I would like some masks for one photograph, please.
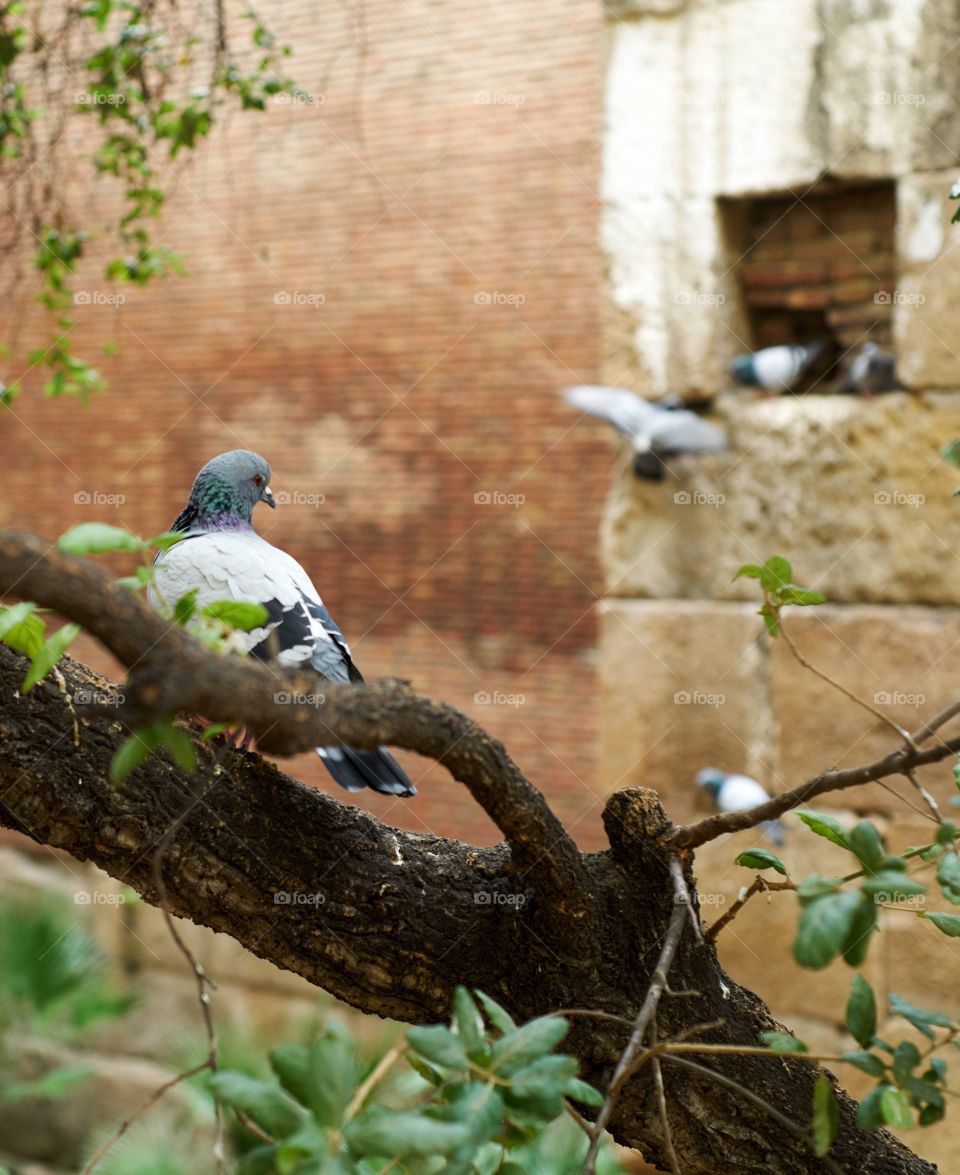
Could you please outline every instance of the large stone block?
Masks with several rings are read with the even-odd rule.
[[[599,776],[606,791],[638,784],[658,789],[667,810],[674,822],[684,822],[708,811],[694,781],[695,770],[709,765],[766,776],[772,752],[771,723],[765,697],[764,658],[758,645],[756,619],[747,605],[664,601],[607,601],[601,605],[601,708],[606,717],[602,727]]]
[[[960,610],[866,605],[792,610],[787,620],[794,641],[806,659],[906,729],[915,729],[958,696],[958,683],[952,650],[960,645]],[[779,733],[777,773],[781,791],[794,787],[829,767],[851,767],[879,759],[897,748],[899,739],[891,728],[797,662],[781,639],[771,642],[770,669],[771,702]],[[889,812],[905,817],[908,809],[893,793],[900,793],[923,811],[927,810],[906,777],[892,777],[886,786],[872,784],[818,797],[814,806],[852,807],[859,812]],[[919,770],[918,777],[945,807],[955,791],[950,760]]]
[[[894,393],[868,401],[853,397],[811,395],[795,398],[759,398],[745,391],[720,398],[717,415],[732,440],[729,454],[676,460],[665,483],[643,482],[633,477],[626,458],[616,474],[603,520],[602,547],[609,595],[728,599],[758,599],[755,582],[732,579],[740,565],[783,553],[792,558],[798,582],[821,589],[830,600],[949,604],[960,604],[960,576],[956,575],[954,551],[960,542],[960,508],[952,496],[960,478],[938,453],[956,434],[960,399],[947,393],[916,396]]]

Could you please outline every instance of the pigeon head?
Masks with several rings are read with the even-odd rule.
[[[698,785],[706,790],[715,800],[723,786],[726,777],[724,773],[715,768],[706,768],[701,770],[697,773],[696,780]]]
[[[731,362],[730,368],[733,378],[743,386],[757,386],[759,382],[752,354],[747,353],[735,357]]]
[[[234,450],[215,457],[197,473],[186,508],[174,523],[174,530],[188,530],[193,526],[204,530],[219,529],[242,529],[251,525],[253,509],[257,503],[264,502],[274,509],[276,502],[269,488],[271,472],[269,464],[257,453],[247,450]]]

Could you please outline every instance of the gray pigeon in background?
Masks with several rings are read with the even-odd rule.
[[[604,419],[629,438],[634,451],[633,469],[637,477],[658,481],[665,476],[664,460],[672,456],[688,453],[720,452],[728,448],[727,438],[722,430],[687,409],[676,406],[681,402],[674,396],[660,403],[646,401],[625,389],[591,385],[582,385],[567,388],[563,395],[569,404],[583,412]]]
[[[882,350],[875,342],[867,341],[853,357],[842,386],[844,391],[852,391],[864,395],[870,395],[895,390],[899,387],[896,376],[894,355]]]
[[[828,344],[828,339],[818,339],[805,344],[775,346],[736,356],[731,363],[731,373],[736,382],[744,386],[760,388],[769,393],[782,393],[792,391],[807,370],[825,351]]]
[[[186,506],[171,527],[186,537],[158,556],[149,593],[152,605],[169,616],[178,600],[196,588],[198,610],[217,600],[229,599],[262,604],[268,613],[268,623],[248,634],[238,633],[246,652],[259,659],[288,667],[314,669],[319,687],[325,681],[344,683],[364,680],[352,661],[349,647],[304,569],[290,555],[268,543],[252,530],[252,513],[256,503],[276,504],[269,487],[271,470],[264,458],[249,450],[236,450],[219,455],[202,467],[195,480]],[[388,749],[358,750],[349,747],[332,746],[315,748],[335,782],[350,792],[366,788],[389,795],[407,796],[415,794],[415,787]]]
[[[719,811],[725,813],[747,810],[765,802],[771,798],[768,792],[755,780],[744,775],[721,772],[715,768],[705,768],[697,773],[697,784],[711,795]],[[769,840],[778,848],[785,844],[785,829],[780,821],[768,821],[760,824]]]

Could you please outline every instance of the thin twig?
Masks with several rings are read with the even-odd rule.
[[[943,818],[936,800],[930,792],[922,785],[913,769],[907,768],[904,773],[928,807],[934,818],[938,823],[943,824]]]
[[[599,1010],[572,1008],[564,1008],[548,1013],[553,1016],[568,1017],[588,1017],[610,1021],[632,1028],[634,1022],[628,1018]]]
[[[731,1090],[764,1110],[787,1130],[802,1140],[813,1150],[813,1140],[809,1132],[798,1125],[764,1099],[751,1090],[723,1074],[685,1058],[665,1054],[665,1059],[672,1063],[695,1071],[713,1080]],[[842,1169],[828,1156],[823,1156],[822,1163],[834,1175],[843,1175]]]
[[[706,941],[713,942],[717,936],[737,915],[755,893],[795,890],[796,886],[792,881],[776,882],[766,881],[759,873],[748,888],[742,891],[735,903],[716,921],[708,928],[705,935]]]
[[[956,700],[946,707],[912,734],[912,742],[918,746],[927,740],[939,729],[953,718],[960,714],[960,700]]]
[[[189,1070],[181,1072],[158,1088],[142,1101],[135,1111],[128,1117],[98,1149],[94,1155],[83,1168],[81,1175],[89,1175],[140,1116],[145,1113],[165,1095],[170,1089],[210,1067],[209,1058]]]
[[[596,1132],[594,1125],[586,1120],[575,1108],[570,1102],[565,1100],[564,1105],[565,1111],[577,1124],[592,1142]]]
[[[660,1118],[664,1136],[664,1147],[672,1175],[682,1175],[672,1138],[662,1072],[659,1059],[655,1056],[652,1061],[652,1068]],[[655,1020],[651,1027],[651,1040],[653,1045],[657,1045],[657,1034]]]
[[[582,1168],[582,1175],[594,1175],[600,1141],[610,1119],[623,1084],[635,1058],[642,1048],[647,1029],[656,1012],[667,981],[667,976],[679,945],[684,924],[688,916],[685,907],[685,883],[682,891],[676,884],[677,872],[683,882],[682,871],[677,858],[671,858],[671,873],[674,879],[674,903],[665,937],[646,995],[635,1020],[631,1035],[617,1065],[595,1123],[596,1137],[592,1140]]]
[[[345,1110],[343,1118],[344,1125],[352,1119],[360,1109],[372,1090],[407,1048],[405,1039],[401,1039],[388,1050],[370,1073],[358,1087]]]
[[[806,659],[794,642],[785,625],[781,623],[780,633],[794,657],[801,665],[838,690],[851,700],[872,714],[893,730],[905,743],[910,750],[917,749],[910,733],[886,714]]]

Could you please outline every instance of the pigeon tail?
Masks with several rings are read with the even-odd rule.
[[[635,452],[633,464],[633,470],[636,477],[653,481],[662,481],[665,476],[665,468],[660,456],[649,450]]]
[[[761,825],[769,841],[776,847],[784,847],[786,838],[784,826],[778,821],[766,821]]]
[[[387,749],[382,747],[374,751],[359,750],[349,747],[316,747],[316,752],[337,784],[349,792],[360,791],[367,787],[381,794],[404,796],[416,795],[415,787],[401,766]]]

